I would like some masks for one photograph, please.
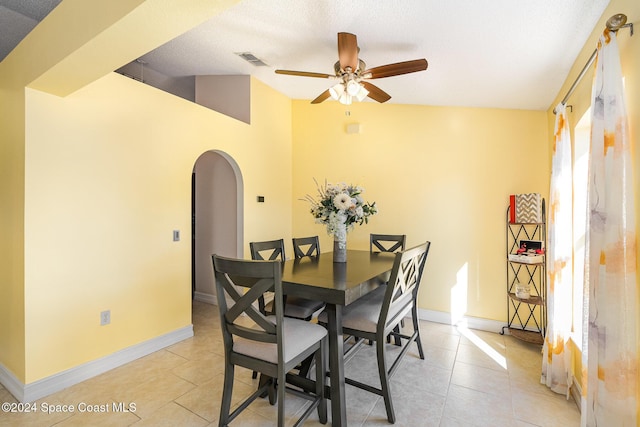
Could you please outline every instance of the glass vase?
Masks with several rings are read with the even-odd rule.
[[[338,238],[334,238],[333,255],[333,262],[337,262],[344,263],[346,262],[347,249],[346,248],[346,240],[338,240]]]
[[[347,247],[346,243],[347,235],[347,227],[346,222],[347,218],[344,213],[338,213],[337,216],[337,224],[333,230],[334,243],[333,252],[333,261],[342,263],[346,262],[346,251]]]

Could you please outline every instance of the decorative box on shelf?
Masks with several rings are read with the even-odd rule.
[[[539,255],[513,254],[509,254],[508,257],[509,261],[522,263],[529,264],[538,264],[544,262],[544,255]]]
[[[543,215],[542,212],[544,209],[543,200],[540,193],[530,193],[528,194],[515,194],[510,196],[509,222],[514,223],[541,223]]]

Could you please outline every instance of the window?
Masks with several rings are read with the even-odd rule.
[[[583,292],[585,253],[587,203],[588,173],[588,166],[590,139],[591,112],[589,108],[574,128],[573,171],[573,245],[574,249],[573,260],[573,315],[572,338],[577,347],[582,351],[583,310],[584,302]]]

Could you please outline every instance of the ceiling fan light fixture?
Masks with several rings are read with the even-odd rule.
[[[351,105],[352,103],[352,96],[347,93],[348,92],[343,92],[339,99],[339,102],[344,105]]]
[[[339,100],[342,95],[344,94],[345,90],[343,83],[338,83],[329,89],[330,96],[335,100]]]
[[[356,97],[359,102],[361,102],[368,96],[369,92],[364,86],[360,86],[360,89],[357,94]]]
[[[346,84],[346,90],[349,95],[353,96],[357,96],[360,91],[362,87],[359,83],[354,80],[349,80]]]

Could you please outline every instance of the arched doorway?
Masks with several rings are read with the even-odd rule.
[[[194,299],[213,304],[217,302],[212,269],[211,254],[217,254],[233,257],[243,257],[243,182],[241,173],[237,164],[228,154],[215,150],[205,152],[199,156],[194,165],[192,179],[192,289]]]

